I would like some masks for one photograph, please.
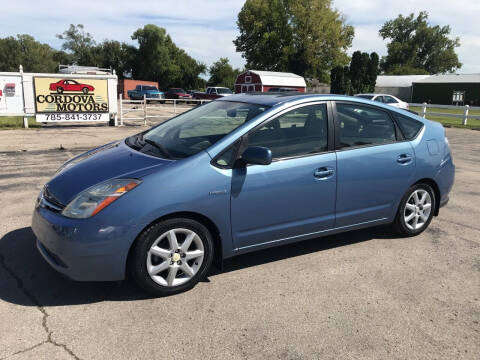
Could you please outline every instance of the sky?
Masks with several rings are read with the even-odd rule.
[[[98,41],[109,39],[135,43],[131,38],[133,32],[144,25],[150,23],[166,28],[175,43],[193,57],[209,66],[220,57],[228,57],[234,66],[243,67],[244,61],[232,42],[239,33],[236,25],[237,15],[245,0],[142,0],[138,1],[112,0],[83,0],[79,1],[51,0],[0,0],[0,37],[13,36],[17,34],[30,34],[37,40],[59,49],[62,43],[55,35],[63,32],[71,24],[83,24],[86,30]],[[359,50],[371,52],[375,51],[380,55],[386,55],[386,44],[377,34],[384,21],[395,18],[399,14],[407,15],[412,12],[428,11],[431,25],[451,25],[451,36],[460,37],[461,46],[457,50],[462,67],[459,73],[480,73],[480,27],[477,22],[480,11],[480,0],[474,0],[349,0],[333,0],[333,6],[343,14],[347,23],[355,27],[355,37],[349,53]]]

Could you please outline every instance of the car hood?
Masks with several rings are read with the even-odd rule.
[[[143,92],[147,93],[158,94],[160,94],[164,93],[158,90],[147,90]]]
[[[161,167],[165,166],[173,162],[172,160],[167,160],[144,154],[134,150],[127,146],[124,141],[112,143],[96,148],[78,156],[68,161],[46,185],[51,195],[53,195],[57,201],[65,205],[69,203],[74,197],[82,191],[98,183],[115,178],[140,178],[147,175]]]

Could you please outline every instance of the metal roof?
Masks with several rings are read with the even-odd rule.
[[[480,74],[442,74],[438,75],[433,75],[426,78],[418,81],[414,81],[414,83],[480,83]]]
[[[418,82],[431,76],[429,75],[378,75],[376,82],[376,87],[411,87],[413,82]]]
[[[306,87],[306,83],[303,77],[293,73],[282,72],[266,71],[252,70],[248,70],[247,73],[249,72],[255,74],[259,76],[263,85],[277,86],[282,87],[287,87],[291,86],[300,87]]]

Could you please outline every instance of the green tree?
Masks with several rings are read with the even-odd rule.
[[[59,59],[69,56],[63,52],[52,49],[49,45],[38,42],[32,36],[24,34],[16,37],[9,37],[0,39],[0,71],[4,71],[15,72],[19,70],[19,65],[22,65],[25,72],[54,72],[58,71]]]
[[[349,71],[349,75],[351,83],[351,93],[361,93],[368,92],[369,87],[368,74],[368,67],[370,59],[368,53],[363,53],[359,51],[355,51],[352,55]]]
[[[192,58],[183,50],[178,48],[164,29],[155,25],[149,24],[135,31],[131,38],[138,41],[138,46],[132,68],[133,77],[139,79],[157,81],[161,89],[166,89],[170,87],[177,87],[194,88],[199,86],[202,82],[198,76],[206,71],[206,66]]]
[[[331,0],[247,0],[239,13],[237,23],[240,34],[234,41],[237,51],[242,53],[247,62],[246,67],[263,70],[282,71],[294,72],[305,77],[317,78],[322,81],[328,81],[329,70],[338,65],[344,65],[349,61],[346,51],[351,45],[354,34],[353,26],[346,25],[343,17],[337,10],[333,9]]]
[[[345,95],[350,93],[350,87],[351,87],[349,75],[349,71],[350,71],[348,66],[337,66],[332,68],[330,76],[331,84],[330,92],[333,94],[338,94]]]
[[[208,71],[210,75],[207,85],[212,86],[220,86],[227,87],[233,89],[236,79],[241,71],[240,69],[236,68],[234,69],[230,64],[228,58],[221,58],[215,62],[209,67]]]
[[[330,77],[331,77],[331,93],[353,95],[359,93],[370,93],[375,91],[375,87],[377,76],[379,72],[379,56],[374,52],[370,54],[359,51],[355,51],[352,55],[352,58],[349,66],[338,66],[332,69]]]
[[[367,69],[367,76],[368,86],[369,84],[367,91],[371,93],[375,91],[376,80],[380,70],[379,67],[379,57],[377,53],[376,52],[372,52],[369,57],[369,61]]]
[[[84,31],[84,26],[81,24],[75,25],[71,23],[69,28],[61,34],[56,35],[58,39],[63,40],[62,49],[66,51],[72,55],[71,60],[78,65],[90,66],[98,64],[102,59],[99,56],[95,41],[90,33]]]
[[[113,69],[120,79],[131,74],[133,65],[135,58],[136,50],[133,46],[113,40],[106,40],[96,46],[97,58],[98,62],[95,64],[102,68],[109,68]]]
[[[357,51],[352,54],[348,77],[349,76],[351,83],[350,93],[351,95],[359,93],[367,93],[374,92],[377,76],[379,72],[379,56],[374,52],[369,55],[369,53]]]
[[[387,74],[432,74],[450,72],[454,71],[462,66],[455,51],[456,47],[460,46],[459,38],[449,38],[451,29],[448,25],[444,26],[435,25],[431,26],[428,22],[428,13],[422,10],[417,17],[412,13],[406,17],[399,15],[396,19],[387,21],[382,27],[379,32],[383,39],[387,39],[390,41],[387,46],[388,51],[387,56],[383,57],[381,63],[381,69]]]

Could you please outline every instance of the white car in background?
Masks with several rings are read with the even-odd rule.
[[[409,109],[409,105],[405,102],[392,95],[384,94],[373,94],[369,93],[371,94],[356,94],[355,96],[378,102],[384,103],[395,107],[407,110]]]

